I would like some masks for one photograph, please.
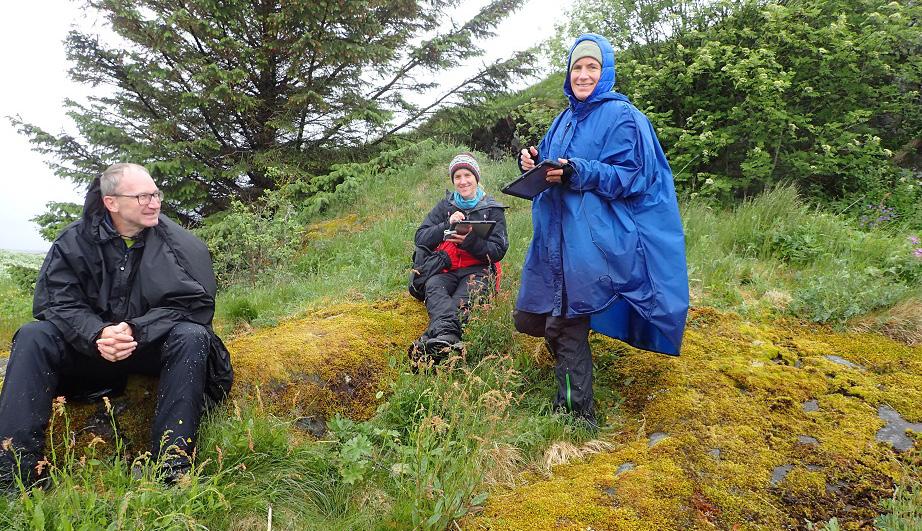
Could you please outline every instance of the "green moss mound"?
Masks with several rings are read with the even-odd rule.
[[[269,411],[287,416],[319,415],[325,418],[337,413],[356,419],[368,419],[377,407],[375,395],[385,389],[387,382],[396,376],[396,371],[387,364],[391,355],[405,352],[407,345],[425,329],[426,315],[424,307],[408,297],[398,300],[363,303],[341,303],[310,312],[303,317],[286,321],[276,327],[264,329],[228,342],[237,376],[233,395],[260,396]]]

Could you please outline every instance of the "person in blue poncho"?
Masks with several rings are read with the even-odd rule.
[[[554,406],[584,419],[594,428],[596,424],[592,385],[592,360],[588,336],[591,329],[645,350],[676,356],[680,351],[689,303],[684,237],[671,170],[650,121],[623,95],[615,91],[615,59],[611,44],[602,36],[589,33],[578,37],[569,53],[564,90],[570,106],[556,117],[540,144],[521,150],[519,166],[525,172],[546,158],[564,165],[547,173],[547,180],[555,184],[533,199],[533,238],[523,266],[514,319],[518,331],[544,338],[555,359],[559,387]]]

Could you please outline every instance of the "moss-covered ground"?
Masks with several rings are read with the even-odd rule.
[[[901,453],[876,440],[882,405],[892,408],[908,422],[922,423],[922,356],[918,282],[922,267],[896,235],[858,232],[836,217],[812,213],[790,190],[775,191],[726,213],[695,205],[684,210],[693,303],[682,356],[673,358],[641,352],[603,336],[593,336],[597,403],[605,421],[597,441],[569,419],[550,413],[554,371],[541,341],[512,333],[509,315],[531,229],[528,202],[509,199],[510,250],[504,261],[504,286],[491,311],[471,320],[465,353],[439,369],[413,374],[404,358],[407,345],[425,328],[425,308],[403,292],[414,228],[445,187],[444,164],[458,149],[439,145],[419,152],[415,163],[361,181],[363,194],[341,197],[336,208],[305,226],[293,263],[260,276],[257,283],[223,287],[215,324],[232,353],[237,377],[229,405],[205,423],[199,454],[202,470],[188,491],[206,486],[210,502],[137,482],[129,472],[131,460],[80,460],[88,445],[96,456],[112,453],[109,416],[101,405],[67,404],[72,437],[56,426],[57,446],[75,449],[74,461],[63,465],[57,488],[0,510],[0,524],[25,529],[42,510],[66,522],[84,521],[90,505],[105,525],[122,516],[127,498],[141,527],[156,527],[165,515],[184,514],[183,527],[264,528],[268,507],[274,506],[289,528],[357,529],[394,528],[539,529],[803,529],[834,518],[845,529],[870,528],[898,485],[919,471],[922,444]],[[147,449],[156,380],[134,379],[123,396],[111,400],[120,431],[133,455]],[[517,174],[513,162],[483,162],[489,191]],[[8,335],[29,316],[24,294],[8,314]],[[803,251],[786,236],[806,231],[811,243],[804,262],[789,258]],[[889,334],[849,333],[796,321],[794,317]],[[868,316],[869,322],[846,324],[850,315]],[[146,504],[151,491],[161,497],[161,505]]]
[[[692,310],[681,357],[671,358],[639,351],[612,340],[595,338],[595,357],[616,356],[617,389],[624,399],[615,428],[607,436],[615,447],[581,462],[556,466],[549,476],[531,475],[524,487],[494,493],[481,515],[466,522],[465,529],[657,529],[767,529],[804,528],[808,522],[824,522],[835,516],[843,529],[867,528],[909,469],[908,462],[919,455],[917,450],[900,454],[874,437],[885,424],[878,416],[878,406],[890,405],[911,423],[922,419],[922,348],[906,346],[877,335],[846,334],[790,322],[752,324],[706,307]]]

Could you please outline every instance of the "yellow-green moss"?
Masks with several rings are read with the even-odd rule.
[[[271,411],[285,415],[300,415],[317,414],[326,417],[337,412],[358,419],[368,418],[376,408],[375,395],[394,374],[387,362],[389,354],[405,351],[407,345],[425,328],[426,310],[417,302],[408,298],[394,301],[339,304],[311,312],[304,317],[283,322],[277,327],[261,330],[229,342],[236,375],[234,395],[254,397],[258,386],[261,400]]]
[[[357,214],[352,213],[342,216],[313,223],[306,228],[304,235],[304,241],[315,240],[329,239],[343,233],[353,233],[362,230],[363,225],[359,220]]]
[[[894,451],[874,438],[883,423],[877,416],[877,407],[886,402],[909,420],[918,422],[922,414],[922,348],[903,345],[874,334],[839,334],[823,328],[784,322],[773,325],[748,323],[706,307],[692,311],[681,357],[671,358],[629,348],[616,341],[594,336],[593,345],[596,356],[606,350],[621,352],[614,369],[627,385],[618,389],[624,400],[620,430],[611,437],[617,448],[581,463],[557,467],[549,479],[541,478],[515,490],[495,493],[482,514],[466,522],[470,528],[505,529],[553,529],[570,527],[585,529],[774,529],[803,526],[805,520],[824,521],[836,515],[845,530],[858,528],[878,511],[902,472]],[[648,449],[646,436],[654,432],[666,432],[669,437]],[[792,468],[783,479],[772,483],[772,471],[785,464]],[[854,369],[827,359],[833,354],[860,366]],[[816,399],[820,410],[807,413],[802,404]],[[615,477],[616,469],[627,461],[636,467]],[[798,435],[816,438],[819,444],[798,441]]]

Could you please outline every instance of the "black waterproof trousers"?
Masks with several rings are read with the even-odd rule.
[[[482,266],[473,266],[434,275],[427,280],[425,286],[425,302],[430,322],[422,337],[423,341],[439,337],[450,338],[449,342],[456,342],[460,340],[462,323],[466,318],[473,297],[487,294],[487,283],[489,268]]]
[[[567,411],[595,422],[593,386],[593,365],[589,341],[590,319],[588,315],[573,318],[557,317],[546,314],[536,314],[515,309],[513,316],[515,326],[518,331],[535,337],[544,337],[549,348],[556,361],[555,371],[558,382],[558,392],[554,403],[555,409]]]
[[[156,457],[173,445],[191,456],[204,406],[204,390],[210,334],[206,327],[190,322],[182,322],[172,327],[164,340],[119,362],[110,362],[98,356],[88,356],[77,351],[67,343],[55,325],[45,320],[25,324],[15,335],[0,397],[0,441],[12,438],[12,446],[20,455],[24,480],[29,480],[28,471],[43,454],[46,428],[49,422],[53,398],[60,395],[109,388],[120,389],[127,375],[136,373],[160,376],[157,394],[157,406],[151,432],[151,452]],[[182,452],[170,451],[171,460],[183,460]],[[9,467],[9,454],[0,462]],[[8,470],[0,470],[0,475],[6,475]]]

